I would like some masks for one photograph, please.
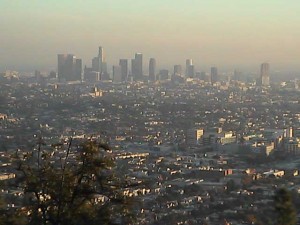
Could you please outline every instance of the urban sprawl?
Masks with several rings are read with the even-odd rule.
[[[263,63],[258,67],[259,75],[255,77],[236,71],[229,75],[218,74],[218,67],[212,67],[210,72],[197,72],[191,59],[186,60],[185,66],[175,65],[173,71],[162,69],[157,71],[155,58],[150,58],[147,70],[143,66],[143,55],[138,52],[133,60],[121,59],[119,65],[112,66],[112,74],[108,69],[101,46],[98,55],[92,59],[92,65],[83,67],[81,60],[70,54],[58,54],[58,70],[47,74],[37,71],[31,76],[25,76],[15,71],[5,71],[0,74],[0,151],[1,155],[0,180],[12,182],[18,175],[13,165],[11,155],[17,151],[33,151],[38,140],[42,139],[47,146],[57,143],[67,143],[70,138],[79,141],[91,138],[96,138],[107,141],[114,156],[124,175],[141,184],[124,189],[124,194],[134,196],[140,203],[136,210],[139,224],[207,224],[211,225],[230,224],[253,224],[256,219],[263,221],[273,214],[273,195],[278,188],[284,187],[296,194],[300,193],[300,96],[299,79],[274,81],[268,63]],[[22,207],[24,193],[22,189],[14,188],[1,189],[1,194],[9,201],[8,208]],[[296,198],[294,203],[300,206],[300,199]]]

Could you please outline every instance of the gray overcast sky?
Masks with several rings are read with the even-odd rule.
[[[0,72],[6,69],[29,70],[39,69],[44,70],[56,69],[57,53],[72,53],[83,60],[84,64],[89,65],[92,57],[96,55],[98,46],[103,46],[106,53],[106,59],[110,65],[117,64],[119,58],[132,58],[135,52],[143,52],[145,64],[150,57],[155,57],[161,67],[185,63],[185,59],[192,58],[197,68],[207,70],[212,65],[227,69],[231,68],[254,69],[258,68],[260,63],[266,61],[270,63],[273,70],[300,70],[299,60],[300,56],[300,0],[253,0],[249,1],[237,0],[112,0],[53,0],[49,1],[33,0],[0,0]]]

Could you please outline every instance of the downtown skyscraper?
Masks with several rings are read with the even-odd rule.
[[[265,86],[269,86],[270,84],[269,69],[270,67],[268,63],[263,63],[261,64],[260,73],[260,78],[258,83],[260,84],[258,85]]]
[[[155,81],[156,79],[156,73],[155,75],[156,71],[156,60],[154,58],[150,58],[149,63],[149,80],[151,81]]]
[[[116,83],[120,83],[124,80],[122,80],[122,75],[121,66],[113,66],[113,82]]]
[[[128,60],[126,59],[121,59],[119,60],[119,64],[121,71],[121,80],[124,81],[122,82],[127,81],[128,77]]]
[[[213,84],[219,81],[218,71],[217,67],[211,67],[211,75],[210,73],[211,77],[210,76],[211,79],[210,80],[212,84]]]
[[[140,53],[136,53],[135,56],[135,58],[131,60],[132,75],[134,80],[143,80],[143,55]]]
[[[186,77],[193,78],[194,76],[194,68],[192,59],[187,59],[186,62]]]
[[[94,57],[92,60],[92,70],[95,72],[99,72],[101,77],[101,79],[106,78],[107,78],[108,75],[107,70],[107,65],[105,61],[104,51],[102,47],[100,45],[98,52],[98,56]]]
[[[182,69],[181,65],[174,65],[174,68],[173,75],[180,76],[182,75]]]

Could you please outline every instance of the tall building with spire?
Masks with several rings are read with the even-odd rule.
[[[94,57],[92,60],[92,68],[94,71],[102,73],[103,72],[108,72],[103,70],[105,70],[105,66],[104,63],[105,65],[104,51],[102,47],[99,47],[98,56]]]

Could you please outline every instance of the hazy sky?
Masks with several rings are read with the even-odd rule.
[[[0,0],[0,71],[7,69],[30,70],[38,69],[43,70],[56,69],[57,53],[72,53],[83,60],[84,64],[90,65],[92,57],[97,56],[98,46],[103,46],[106,53],[106,59],[110,65],[117,64],[119,58],[132,58],[135,52],[143,52],[145,61],[154,56],[161,67],[185,63],[185,59],[192,58],[197,68],[206,70],[212,65],[217,65],[220,69],[237,68],[258,68],[260,63],[266,61],[271,64],[272,69],[285,70],[300,70],[300,15],[300,0],[294,0],[92,0]]]

